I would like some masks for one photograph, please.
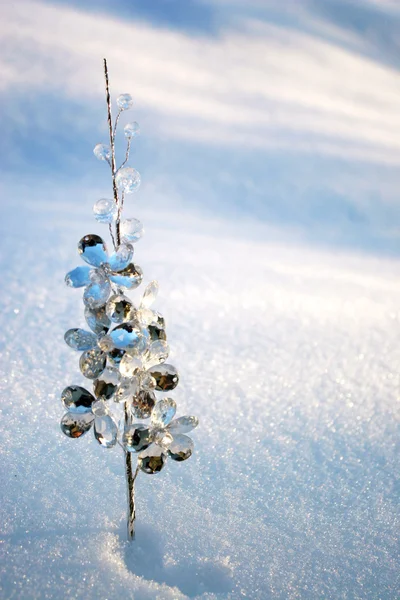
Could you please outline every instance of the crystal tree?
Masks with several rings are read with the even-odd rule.
[[[93,151],[96,157],[110,166],[112,182],[113,198],[97,200],[93,209],[95,218],[99,223],[108,224],[113,250],[109,255],[104,239],[96,234],[87,234],[78,243],[78,252],[87,265],[78,266],[67,274],[65,280],[67,285],[74,288],[84,288],[83,297],[85,319],[91,331],[78,328],[69,329],[64,336],[66,343],[75,350],[80,352],[79,365],[82,375],[93,382],[93,393],[78,385],[70,385],[63,390],[61,400],[68,412],[61,419],[61,431],[70,438],[80,438],[93,427],[94,437],[103,448],[121,447],[124,453],[128,498],[128,538],[133,540],[135,520],[135,480],[140,471],[149,474],[158,473],[164,466],[168,457],[175,461],[184,461],[192,455],[193,442],[186,434],[198,425],[198,418],[186,415],[175,419],[176,403],[171,397],[157,398],[156,392],[168,393],[177,386],[179,379],[177,369],[166,362],[169,354],[164,317],[151,308],[157,296],[158,284],[153,280],[147,285],[139,302],[134,303],[126,294],[140,286],[143,279],[142,269],[132,262],[134,250],[133,246],[143,236],[143,227],[136,218],[122,219],[125,195],[138,191],[141,175],[132,167],[128,165],[132,140],[140,133],[137,122],[127,123],[123,129],[127,144],[124,159],[120,167],[116,168],[115,138],[121,114],[132,107],[133,101],[129,94],[121,94],[117,99],[118,112],[114,124],[112,118],[107,63],[104,58],[104,66],[109,136],[109,144],[97,144]],[[136,467],[133,458],[135,452],[137,456]]]

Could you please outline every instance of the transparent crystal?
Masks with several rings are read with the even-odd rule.
[[[88,325],[93,332],[97,334],[106,333],[111,325],[111,322],[106,313],[105,306],[101,306],[97,308],[92,309],[85,305],[85,309],[84,313],[86,321]]]
[[[159,328],[161,329],[165,329],[165,319],[161,314],[156,311],[153,311],[154,315],[154,319],[153,323]]]
[[[119,287],[129,289],[134,289],[138,287],[142,281],[143,277],[143,273],[139,266],[135,266],[132,262],[126,268],[119,272],[110,274],[110,280],[114,283]]]
[[[87,390],[81,386],[71,385],[64,389],[61,395],[61,400],[64,406],[69,412],[74,413],[83,413],[90,412],[92,408],[92,404],[95,400],[92,394]]]
[[[154,378],[148,372],[144,371],[139,374],[139,383],[140,389],[145,390],[152,390],[156,388],[156,382]]]
[[[77,288],[85,286],[90,283],[90,278],[89,274],[91,269],[87,266],[80,266],[67,273],[65,277],[65,283],[70,287]]]
[[[138,123],[136,122],[133,122],[126,124],[124,128],[124,134],[127,139],[138,136],[140,132],[140,128]]]
[[[167,455],[161,447],[153,443],[145,449],[140,452],[138,456],[138,467],[144,472],[148,474],[154,474],[161,471],[161,470],[165,464],[167,457]]]
[[[137,316],[141,323],[146,326],[150,325],[154,320],[154,313],[155,312],[150,309],[146,308],[140,308],[137,312]]]
[[[115,348],[114,348],[108,352],[107,355],[112,363],[114,365],[118,366],[126,352],[123,350]]]
[[[151,367],[148,371],[156,380],[156,390],[161,391],[169,391],[174,389],[178,385],[179,379],[178,373],[174,366],[164,363],[163,364]]]
[[[134,243],[141,239],[144,233],[144,229],[142,223],[138,219],[132,218],[121,221],[121,227],[120,225],[121,238],[123,242],[130,243]]]
[[[132,452],[139,452],[147,448],[150,444],[150,440],[149,429],[142,424],[136,424],[127,425],[124,432],[122,441],[127,451]]]
[[[118,212],[118,208],[116,202],[112,199],[108,199],[102,198],[95,203],[93,207],[93,211],[95,218],[98,222],[108,224],[112,223],[116,220]]]
[[[174,436],[179,433],[180,434],[189,432],[198,426],[199,422],[198,418],[194,416],[183,416],[174,420],[169,424],[167,428],[172,434]]]
[[[100,334],[97,340],[97,344],[100,349],[101,350],[106,353],[108,353],[114,350],[115,348],[114,344],[109,334]]]
[[[127,353],[126,352],[121,361],[119,366],[120,372],[123,377],[132,377],[135,375],[136,371],[142,369],[142,363],[141,359],[137,356],[133,356]]]
[[[85,434],[91,427],[93,423],[95,417],[91,412],[89,413],[78,414],[76,413],[68,412],[62,417],[60,425],[63,433],[67,436],[71,438],[78,438]]]
[[[188,436],[181,434],[173,435],[173,440],[168,449],[168,453],[171,458],[176,461],[183,461],[188,459],[192,454],[194,446],[193,441]]]
[[[86,306],[91,309],[94,309],[102,306],[106,303],[111,291],[111,287],[109,281],[103,281],[100,283],[93,283],[86,287],[83,296],[83,301]]]
[[[104,400],[96,400],[92,405],[92,412],[96,417],[100,417],[109,414],[109,411],[107,405]]]
[[[98,349],[86,350],[81,356],[79,363],[80,369],[83,375],[87,378],[91,379],[95,379],[99,377],[104,370],[107,362],[105,353]]]
[[[108,145],[99,143],[94,147],[93,152],[96,157],[98,160],[109,161],[111,157],[111,151],[109,146]]]
[[[152,342],[150,346],[144,355],[144,360],[147,365],[156,365],[164,362],[168,358],[169,354],[169,347],[166,341],[162,340],[157,340]]]
[[[109,334],[114,344],[115,348],[124,349],[136,349],[139,351],[143,348],[144,351],[146,341],[139,327],[136,326],[130,323],[124,323],[114,328]]]
[[[119,371],[115,368],[109,367],[105,369],[100,377],[94,381],[94,393],[97,398],[107,400],[111,398],[117,390],[120,380]]]
[[[126,296],[122,295],[112,295],[109,299],[106,306],[106,312],[110,320],[114,322],[119,324],[131,321],[135,318],[136,310],[131,301]]]
[[[119,247],[117,251],[110,256],[108,262],[110,266],[111,271],[117,272],[121,271],[127,267],[131,261],[134,253],[133,247],[129,244],[122,243]]]
[[[136,395],[138,388],[139,383],[137,378],[130,379],[126,379],[121,382],[114,396],[114,402],[124,402],[132,399]]]
[[[79,328],[74,328],[68,330],[64,335],[64,339],[67,344],[72,348],[79,351],[84,351],[89,350],[97,346],[97,338],[95,334],[84,330]]]
[[[165,450],[167,450],[173,440],[173,436],[169,432],[163,428],[153,428],[151,431],[151,441],[159,445]]]
[[[127,110],[131,108],[133,104],[133,99],[131,95],[127,93],[123,93],[125,94],[120,94],[117,98],[116,102],[119,109],[125,111],[123,110]]]
[[[143,294],[141,302],[140,307],[149,308],[154,302],[157,296],[159,288],[159,284],[156,280],[152,280],[146,287]]]
[[[102,446],[106,448],[110,448],[116,445],[117,441],[118,430],[117,425],[113,419],[110,415],[107,414],[103,416],[96,416],[94,423],[94,433],[97,440]]]
[[[164,342],[167,338],[165,330],[156,325],[152,324],[148,326],[148,329],[151,341],[164,340]]]
[[[118,188],[123,190],[127,194],[133,193],[139,189],[141,181],[141,177],[138,171],[132,167],[123,167],[117,171],[115,179],[116,184]]]
[[[171,398],[166,398],[157,402],[152,412],[151,417],[151,423],[153,427],[158,427],[162,428],[167,426],[172,420],[175,415],[176,411],[176,405],[175,401]]]
[[[132,414],[137,418],[141,419],[145,419],[149,417],[154,407],[156,402],[156,398],[153,392],[147,391],[141,391],[134,397],[132,402],[131,409]]]
[[[84,261],[93,266],[98,267],[104,263],[107,262],[108,256],[106,245],[102,238],[95,234],[90,234],[85,236],[79,241],[78,245],[78,249],[79,253]]]

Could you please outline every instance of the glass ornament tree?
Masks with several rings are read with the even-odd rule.
[[[105,242],[98,234],[88,234],[78,242],[78,251],[85,264],[67,273],[65,280],[68,287],[83,288],[84,315],[90,331],[78,328],[69,329],[64,335],[65,343],[80,353],[79,364],[80,371],[93,385],[93,393],[78,385],[70,385],[62,391],[61,400],[67,412],[61,419],[61,430],[67,437],[78,439],[93,428],[95,438],[102,448],[110,449],[120,446],[124,452],[128,505],[127,531],[129,540],[134,539],[136,514],[135,499],[135,481],[139,473],[154,474],[162,471],[168,458],[178,462],[188,459],[193,451],[193,441],[185,434],[198,426],[198,419],[192,415],[175,418],[176,402],[170,397],[157,398],[157,393],[168,393],[178,385],[179,375],[175,367],[165,362],[169,355],[164,316],[152,308],[158,292],[158,283],[153,280],[147,285],[139,303],[134,303],[126,294],[142,285],[143,275],[141,268],[133,262],[134,246],[143,236],[143,225],[135,218],[124,219],[125,198],[139,189],[141,180],[139,172],[128,164],[132,142],[139,133],[139,125],[133,121],[125,125],[126,151],[121,166],[116,167],[115,139],[121,115],[132,107],[133,101],[130,94],[120,94],[117,99],[118,113],[113,123],[107,63],[104,58],[104,64],[109,144],[97,144],[93,150],[96,158],[107,163],[111,169],[112,198],[102,198],[94,204],[93,210],[96,222],[108,225],[113,251],[110,255]]]

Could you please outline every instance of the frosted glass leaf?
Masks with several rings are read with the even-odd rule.
[[[117,390],[120,380],[118,369],[111,367],[105,369],[100,377],[94,381],[94,393],[97,398],[107,400],[111,398]]]
[[[171,458],[176,461],[183,461],[188,459],[192,455],[194,447],[193,441],[188,436],[180,434],[173,435],[173,440],[168,449],[168,453]]]
[[[148,474],[154,474],[160,472],[164,466],[167,458],[167,455],[161,447],[157,444],[153,443],[144,450],[141,451],[138,456],[138,467],[144,472]]]
[[[124,323],[114,328],[109,334],[114,344],[115,348],[124,349],[142,349],[144,341],[144,337],[140,329],[136,326],[132,324],[128,323]]]
[[[132,259],[134,252],[134,250],[132,246],[128,244],[121,244],[116,252],[115,252],[109,257],[108,262],[112,271],[118,272],[124,269],[128,266]]]
[[[102,238],[95,234],[90,234],[85,236],[79,241],[78,245],[78,249],[79,253],[84,261],[93,266],[98,267],[103,263],[107,262],[108,256],[106,245]]]
[[[144,360],[147,365],[156,365],[164,362],[168,358],[169,354],[169,347],[166,341],[161,340],[157,340],[152,342],[149,348],[146,352],[144,356]]]
[[[127,353],[125,353],[121,361],[119,366],[120,372],[123,377],[132,377],[135,375],[136,371],[142,368],[142,360],[137,356],[133,356]]]
[[[110,415],[106,415],[102,416],[96,416],[94,422],[94,435],[97,440],[103,447],[108,448],[115,446],[117,442],[118,428],[115,422]]]
[[[88,325],[93,332],[97,334],[106,333],[111,325],[111,322],[106,313],[105,306],[101,306],[97,308],[91,309],[86,306],[84,313],[86,321]]]
[[[97,338],[95,334],[84,330],[79,328],[74,328],[68,330],[64,335],[64,339],[67,344],[72,348],[79,351],[84,351],[89,350],[97,346]]]
[[[124,128],[124,134],[126,138],[130,139],[130,138],[138,136],[140,132],[140,128],[138,123],[136,122],[133,122],[126,124]]]
[[[61,400],[64,406],[69,412],[74,413],[82,413],[91,412],[92,404],[95,400],[94,396],[87,390],[81,386],[71,385],[64,389],[61,395]]]
[[[95,379],[99,377],[104,370],[106,366],[106,354],[99,349],[93,349],[84,352],[80,357],[79,366],[82,373],[85,377],[91,379]]]
[[[154,302],[157,296],[159,288],[159,285],[157,281],[153,279],[146,287],[144,291],[140,306],[142,308],[149,308]]]
[[[145,391],[141,391],[134,397],[132,402],[131,409],[132,414],[137,418],[141,419],[145,419],[149,417],[154,407],[156,402],[156,398],[153,392]]]
[[[118,212],[118,207],[114,199],[107,199],[103,198],[95,202],[93,208],[93,212],[96,220],[101,223],[108,224],[112,223],[116,220]]]
[[[124,445],[126,450],[130,452],[139,452],[147,448],[150,444],[150,433],[148,428],[147,428],[142,424],[135,423],[137,424],[132,424],[126,427],[124,432],[122,441]]]
[[[126,268],[119,272],[114,273],[114,272],[110,274],[110,280],[118,286],[118,287],[132,290],[138,287],[142,281],[143,277],[143,273],[140,267],[135,266],[132,262]]]
[[[89,413],[80,414],[68,412],[62,417],[60,425],[63,433],[67,436],[71,438],[78,438],[83,436],[91,427],[93,423],[95,417],[91,412]]]
[[[65,283],[70,287],[77,288],[87,286],[90,282],[90,277],[89,275],[91,268],[87,266],[80,266],[67,273],[65,277]]]
[[[132,399],[136,394],[138,390],[138,383],[139,383],[137,378],[130,379],[126,379],[121,382],[117,390],[114,395],[114,402],[124,402]]]
[[[123,190],[127,194],[133,193],[139,189],[141,181],[141,177],[138,171],[132,167],[125,167],[118,170],[115,179],[116,184],[118,188]]]
[[[109,161],[111,157],[111,151],[109,146],[105,144],[98,144],[94,147],[93,152],[94,154],[98,160],[107,161]]]
[[[106,312],[110,320],[116,323],[120,324],[131,321],[135,318],[136,310],[131,301],[126,296],[122,295],[112,295],[109,299],[106,306]]]
[[[151,417],[151,422],[152,426],[157,427],[164,427],[168,425],[172,420],[175,415],[176,411],[176,405],[175,401],[171,398],[166,398],[157,402],[152,412]]]
[[[96,400],[92,405],[92,412],[96,417],[100,417],[109,414],[109,411],[107,405],[104,400]]]
[[[174,420],[168,425],[167,429],[171,432],[173,436],[178,433],[180,434],[189,432],[198,426],[199,422],[198,418],[194,416],[183,416]]]
[[[169,391],[174,389],[178,385],[179,379],[178,373],[174,366],[164,363],[163,364],[151,367],[148,371],[156,380],[156,390],[161,391]]]
[[[140,240],[144,233],[144,229],[142,223],[138,219],[132,218],[122,221],[120,226],[121,238],[123,242],[128,243],[135,243]]]
[[[131,95],[127,93],[123,93],[125,94],[120,94],[117,98],[116,102],[119,109],[125,111],[123,110],[127,110],[131,108],[133,104],[133,99]]]
[[[111,287],[109,281],[104,281],[101,283],[93,283],[86,287],[83,296],[83,300],[85,305],[91,309],[94,309],[102,306],[106,303],[111,291]]]

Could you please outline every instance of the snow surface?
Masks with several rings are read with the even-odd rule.
[[[20,211],[10,211],[2,226],[2,278],[4,286],[1,316],[2,365],[1,388],[1,598],[211,599],[340,598],[398,598],[398,477],[399,317],[399,261],[317,251],[296,245],[292,247],[244,237],[232,229],[228,235],[222,223],[209,224],[210,236],[202,233],[207,225],[197,220],[172,223],[146,211],[141,214],[148,232],[136,248],[136,260],[144,269],[146,280],[158,278],[162,289],[156,307],[166,315],[173,362],[180,368],[181,382],[175,393],[179,414],[198,414],[201,425],[193,434],[195,453],[187,463],[171,463],[157,476],[140,475],[137,484],[138,520],[136,541],[130,547],[125,540],[125,484],[121,449],[105,450],[95,442],[91,433],[79,440],[68,440],[58,429],[63,410],[58,397],[65,384],[81,383],[76,354],[63,343],[63,332],[70,327],[84,325],[79,291],[66,288],[62,282],[65,272],[80,262],[74,246],[84,233],[105,231],[91,220],[89,206],[82,206],[82,219],[73,218],[68,203],[46,206],[47,214],[25,200],[26,220],[17,244],[15,236]]]

